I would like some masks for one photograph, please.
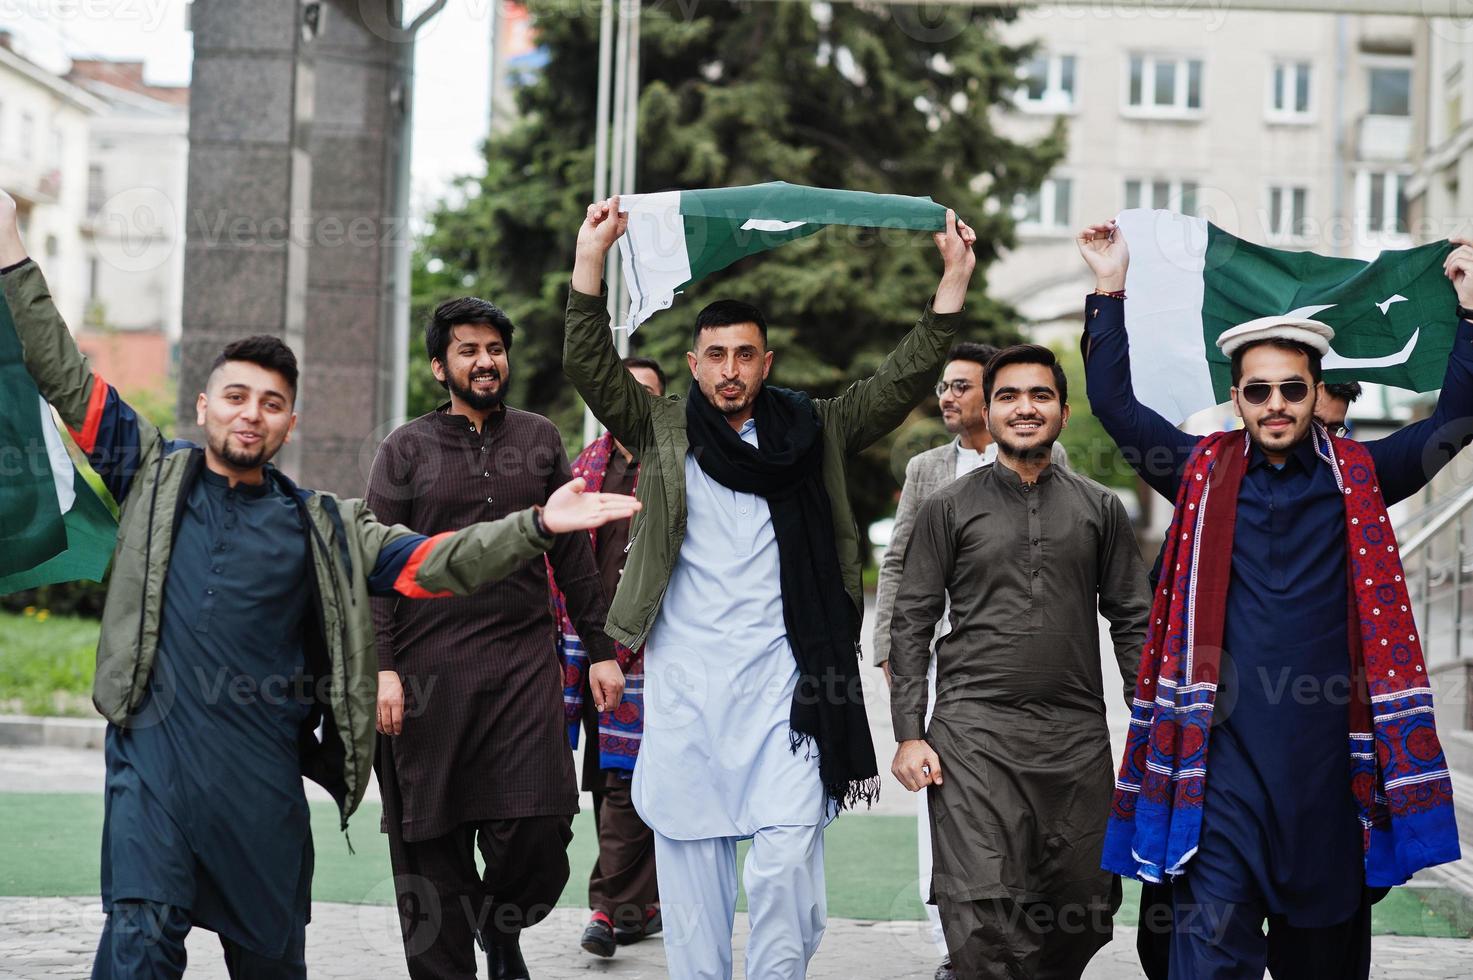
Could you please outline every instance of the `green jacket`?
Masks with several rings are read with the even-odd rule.
[[[364,502],[299,488],[270,466],[266,474],[297,502],[308,531],[313,620],[305,631],[307,671],[314,702],[299,735],[303,773],[324,786],[338,802],[344,829],[372,777],[378,672],[369,596],[395,594],[417,598],[467,593],[512,571],[518,564],[548,549],[553,539],[540,532],[531,509],[434,539],[376,521]],[[203,450],[186,441],[165,439],[154,425],[137,415],[104,380],[94,374],[55,308],[40,269],[31,261],[3,275],[4,292],[23,350],[26,368],[43,396],[53,405],[120,506],[119,529],[99,641],[93,699],[97,708],[112,724],[127,727],[144,698],[158,643],[163,592],[172,542],[192,486],[206,464]]]
[[[637,495],[644,509],[634,517],[627,561],[609,613],[605,632],[630,649],[639,649],[652,629],[684,538],[686,523],[685,459],[689,448],[684,399],[678,395],[652,396],[623,367],[611,334],[605,299],[570,290],[566,314],[564,370],[595,416],[642,461]],[[824,429],[823,482],[830,501],[844,584],[859,613],[863,613],[861,535],[847,495],[846,460],[897,427],[934,385],[963,314],[936,315],[928,308],[873,376],[853,384],[838,397],[814,400]]]

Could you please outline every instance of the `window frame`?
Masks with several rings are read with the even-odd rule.
[[[1011,213],[1019,234],[1031,236],[1073,235],[1072,213],[1076,197],[1076,180],[1072,173],[1057,172],[1051,174],[1043,180],[1035,192],[1039,197],[1039,220],[1035,221],[1026,218],[1026,202],[1031,195],[1019,193],[1011,204]],[[1058,215],[1058,186],[1062,182],[1068,185],[1066,214]]]
[[[1080,85],[1080,58],[1077,51],[1066,49],[1036,51],[1034,57],[1046,58],[1047,72],[1043,98],[1032,99],[1028,93],[1028,78],[1020,74],[1018,87],[1014,94],[1013,103],[1020,111],[1041,115],[1075,115],[1079,110],[1078,96]],[[1073,60],[1073,88],[1067,91],[1067,104],[1051,100],[1050,95],[1066,91],[1055,87],[1063,78],[1063,66],[1065,58]]]
[[[1314,60],[1296,56],[1270,57],[1265,97],[1265,118],[1272,123],[1303,124],[1314,123],[1318,113],[1318,102],[1316,96],[1316,74]],[[1281,107],[1277,104],[1279,76],[1280,69],[1297,69],[1301,67],[1308,69],[1307,104],[1303,112],[1293,107],[1293,98],[1288,99],[1288,105]],[[1292,78],[1291,95],[1297,92],[1297,72]],[[1291,77],[1286,70],[1285,77],[1288,81]]]
[[[1206,117],[1206,58],[1198,53],[1139,50],[1125,52],[1125,68],[1122,74],[1121,101],[1121,114],[1129,118],[1195,121]],[[1155,78],[1158,64],[1172,63],[1176,66],[1173,78],[1173,101],[1170,105],[1144,101],[1138,105],[1131,103],[1132,65],[1137,58],[1142,62],[1142,81],[1141,92],[1143,100],[1149,90],[1154,100]],[[1189,104],[1191,69],[1191,63],[1199,64],[1199,105],[1194,107]]]

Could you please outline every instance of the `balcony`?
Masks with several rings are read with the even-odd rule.
[[[1404,162],[1410,159],[1413,129],[1411,116],[1367,115],[1361,117],[1357,124],[1356,143],[1356,159],[1362,161]]]

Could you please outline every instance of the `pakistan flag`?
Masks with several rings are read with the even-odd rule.
[[[745,258],[815,233],[830,225],[936,232],[945,229],[946,208],[927,198],[808,187],[778,181],[754,185],[623,196],[619,211],[629,213],[629,226],[620,244],[624,282],[631,298],[627,326],[631,331],[655,313],[672,306],[676,294],[692,282]]]
[[[116,538],[116,520],[71,461],[47,403],[42,398],[23,364],[21,347],[7,306],[0,300],[0,596],[58,582],[86,579],[100,582],[109,563]]]
[[[1441,268],[1453,246],[1447,241],[1383,253],[1371,262],[1260,246],[1235,237],[1203,219],[1160,210],[1131,209],[1117,217],[1130,253],[1126,313],[1133,385],[1138,400],[1174,422],[1229,399],[1231,361],[1216,348],[1216,337],[1237,324],[1269,315],[1312,318],[1333,327],[1335,335],[1323,364],[1326,382],[1365,381],[1422,392],[1441,388],[1457,325],[1455,293]]]

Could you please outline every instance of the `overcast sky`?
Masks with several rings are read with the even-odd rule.
[[[449,180],[457,175],[485,172],[478,149],[486,130],[491,0],[454,0],[422,30],[417,48],[413,172],[416,211],[443,193]],[[14,31],[25,55],[56,71],[65,70],[67,57],[144,60],[146,80],[159,84],[188,84],[192,61],[191,36],[185,29],[186,0],[0,0],[0,26]],[[408,0],[411,13],[425,8],[428,0]]]

